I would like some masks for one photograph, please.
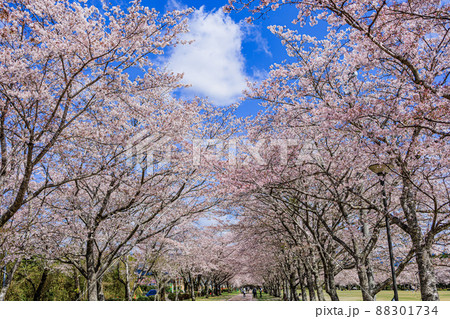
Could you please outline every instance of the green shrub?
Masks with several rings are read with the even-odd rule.
[[[167,299],[172,300],[170,301],[175,301],[176,297],[176,294],[174,293],[170,293],[167,295]]]
[[[184,294],[179,294],[179,297],[178,295],[179,300],[186,300],[191,299],[191,295],[188,293],[182,293]]]
[[[191,299],[191,297],[189,293],[179,293],[178,296],[178,301],[186,300]],[[174,293],[170,293],[167,295],[167,299],[173,301],[177,300],[176,299],[176,294]]]

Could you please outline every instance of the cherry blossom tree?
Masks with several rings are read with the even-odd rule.
[[[341,136],[342,142],[350,136],[355,137],[354,143],[360,147],[360,162],[353,162],[354,167],[362,171],[372,163],[382,163],[390,167],[390,174],[397,176],[400,193],[395,193],[399,209],[391,218],[392,222],[409,234],[417,263],[423,300],[437,300],[436,280],[431,259],[431,250],[437,235],[449,228],[447,185],[443,176],[447,176],[449,107],[448,80],[448,5],[437,1],[359,1],[355,3],[344,1],[231,1],[227,9],[248,8],[256,15],[269,15],[283,5],[295,5],[299,15],[294,22],[301,26],[309,19],[312,26],[319,20],[325,20],[329,27],[327,36],[322,40],[299,34],[297,30],[274,26],[269,29],[285,43],[287,52],[294,62],[275,66],[266,81],[252,88],[248,95],[264,100],[278,110],[281,123],[288,127],[297,127],[299,132],[307,125],[320,125]],[[369,203],[365,200],[367,207],[381,206],[374,202]]]
[[[60,176],[53,163],[69,153],[76,137],[92,136],[99,128],[92,120],[93,116],[115,119],[117,127],[132,119],[140,110],[126,102],[137,94],[155,95],[158,87],[164,90],[178,86],[177,82],[180,77],[154,67],[152,56],[163,53],[164,48],[177,42],[177,35],[186,30],[185,18],[189,11],[174,11],[161,16],[154,10],[141,6],[139,1],[132,2],[126,12],[117,7],[99,9],[82,3],[64,0],[58,1],[43,0],[35,1],[1,1],[1,63],[0,146],[1,150],[0,183],[1,194],[0,211],[0,227],[4,226],[20,209],[23,205],[47,190],[97,172],[86,172],[81,176]],[[131,76],[129,71],[134,68],[139,71],[137,76]],[[161,96],[160,90],[155,97]]]
[[[6,227],[16,214],[25,214],[23,207],[37,200],[46,204],[41,214],[47,218],[39,239],[49,258],[74,266],[87,280],[88,300],[102,299],[101,282],[104,273],[137,245],[161,233],[168,232],[176,224],[212,207],[218,200],[208,181],[208,172],[192,165],[192,142],[204,136],[214,137],[223,126],[226,116],[202,100],[187,102],[175,99],[170,95],[181,77],[154,66],[154,56],[164,52],[164,48],[178,43],[177,35],[186,31],[186,16],[190,11],[174,11],[161,15],[154,10],[141,6],[139,1],[132,2],[126,12],[117,7],[99,9],[75,1],[2,1],[2,67],[1,150],[1,198],[0,227]],[[223,121],[215,123],[207,120],[219,117]]]
[[[0,301],[4,301],[11,285],[14,279],[14,275],[23,261],[35,258],[45,261],[44,249],[39,244],[40,229],[44,229],[48,221],[46,217],[42,215],[44,210],[42,202],[30,202],[25,206],[26,214],[19,214],[13,217],[0,231],[0,263],[2,279],[2,285],[0,293]],[[38,298],[39,293],[35,290],[35,297]]]

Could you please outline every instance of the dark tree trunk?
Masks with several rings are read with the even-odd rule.
[[[288,301],[289,300],[288,285],[286,281],[287,280],[283,280],[283,299],[284,301]]]
[[[45,286],[47,282],[48,276],[50,269],[46,267],[44,267],[43,273],[42,273],[39,284],[33,296],[33,300],[35,301],[39,301],[42,300],[44,289]]]
[[[304,270],[305,268],[305,274],[307,282],[309,296],[309,300],[312,301],[316,301],[315,289],[315,285],[313,277],[311,272],[305,265]]]
[[[313,275],[314,279],[314,285],[315,289],[317,292],[318,300],[321,301],[325,301],[322,284],[320,282],[320,278],[316,263],[314,264],[312,268]]]
[[[297,266],[297,271],[300,285],[302,297],[302,301],[307,301],[307,296],[305,284],[305,278],[304,274],[300,265]]]
[[[301,296],[301,300],[303,301],[307,301],[307,295],[306,288],[304,282],[304,278],[302,278],[304,277],[300,278],[300,282]]]
[[[159,288],[159,293],[160,301],[165,301],[167,300],[166,295],[166,284],[165,282],[161,282],[161,285],[159,285],[160,289]]]
[[[190,287],[189,291],[191,296],[191,300],[194,301],[195,301],[195,297],[194,286],[193,279],[190,273],[189,274],[189,280],[190,282],[189,289]]]
[[[290,286],[291,297],[290,299],[294,301],[299,301],[299,298],[296,290],[297,286],[296,282],[295,284],[296,279],[295,277],[295,273],[291,273],[290,276],[289,284]]]
[[[335,281],[335,268],[333,263],[332,262],[327,265],[326,269],[324,269],[324,274],[325,280],[326,286],[325,284],[327,294],[331,297],[331,301],[339,301],[339,298],[337,292]]]
[[[280,283],[278,280],[275,284],[274,291],[274,296],[277,297],[281,297],[281,290]]]

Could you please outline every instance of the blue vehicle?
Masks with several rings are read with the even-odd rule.
[[[145,296],[147,297],[156,295],[157,294],[157,290],[156,289],[152,289],[148,291]]]

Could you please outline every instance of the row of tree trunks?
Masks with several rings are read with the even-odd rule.
[[[307,300],[307,296],[306,287],[304,281],[304,275],[301,266],[297,266],[297,270],[299,281],[299,283],[301,291],[301,299],[302,301],[306,301]]]
[[[0,292],[0,301],[5,301],[7,293],[11,285],[14,276],[22,260],[16,259],[11,265],[8,271],[8,267],[4,267],[2,271],[2,284]],[[39,279],[39,282],[37,286],[30,280],[29,281],[32,285],[34,290],[32,300],[35,301],[39,301],[43,300],[43,296],[45,292],[45,288],[48,281],[48,277],[50,272],[50,267],[45,266],[43,270]]]

